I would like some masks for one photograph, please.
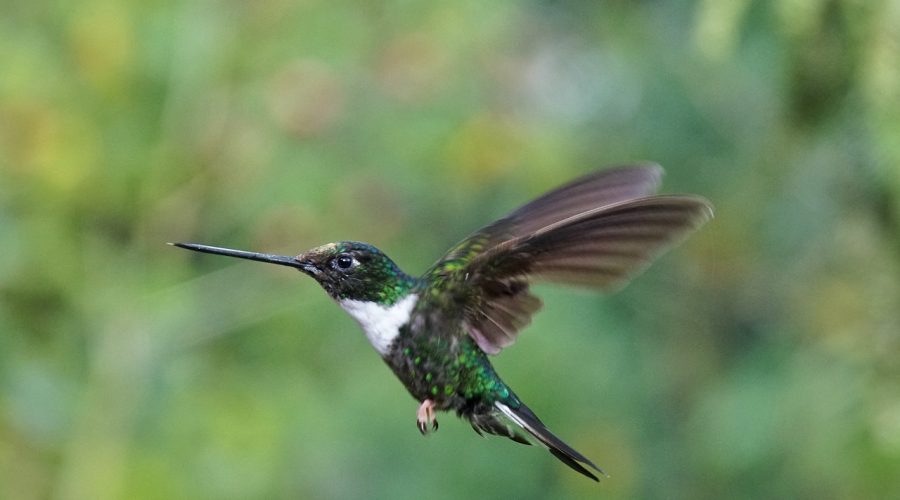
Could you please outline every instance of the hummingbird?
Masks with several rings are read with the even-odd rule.
[[[596,481],[603,470],[555,435],[497,374],[489,358],[514,343],[543,302],[531,292],[530,284],[542,281],[586,287],[605,292],[617,289],[646,268],[651,261],[714,216],[711,203],[697,195],[656,195],[663,171],[657,164],[637,164],[593,172],[556,188],[464,238],[419,277],[406,274],[382,251],[367,243],[343,241],[322,245],[292,257],[188,243],[169,243],[190,250],[258,261],[295,268],[318,282],[328,295],[358,322],[369,342],[418,403],[416,426],[423,435],[439,430],[435,413],[452,411],[467,421],[477,433],[503,436],[520,443],[541,445],[570,468]]]

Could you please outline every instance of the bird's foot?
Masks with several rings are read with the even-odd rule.
[[[427,399],[420,405],[417,411],[417,426],[419,430],[423,435],[427,435],[429,432],[438,430],[438,423],[435,417],[434,401]],[[429,424],[431,427],[429,430]]]

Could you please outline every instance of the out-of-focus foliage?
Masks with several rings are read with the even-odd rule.
[[[898,498],[900,492],[900,3],[840,0],[621,2],[198,0],[41,2],[6,0],[0,13],[0,498],[574,498],[586,496],[682,498]],[[500,439],[481,439],[448,414],[434,437],[422,440],[412,422],[416,405],[369,347],[355,325],[309,280],[290,270],[194,254],[164,245],[165,241],[192,241],[290,254],[335,239],[359,239],[378,245],[411,272],[421,272],[456,240],[544,190],[598,166],[651,159],[667,166],[666,190],[702,193],[717,206],[717,219],[621,292],[607,297],[542,285],[546,308],[517,344],[496,360],[500,373],[551,427],[611,474],[599,486],[573,473],[545,452]]]

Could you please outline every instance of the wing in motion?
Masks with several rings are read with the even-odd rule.
[[[485,353],[494,354],[513,343],[521,330],[540,307],[541,301],[529,292],[529,282],[539,280],[585,286],[606,291],[619,287],[639,273],[655,258],[712,217],[712,206],[706,199],[691,195],[654,195],[663,171],[658,165],[641,165],[597,172],[576,180],[546,194],[473,234],[458,244],[428,271],[434,287],[464,310],[466,329]]]

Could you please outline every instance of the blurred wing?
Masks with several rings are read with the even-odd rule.
[[[661,171],[657,166],[646,166],[618,169],[590,175],[549,193],[517,210],[503,219],[477,232],[458,245],[429,271],[429,276],[445,297],[464,309],[466,330],[486,353],[495,354],[515,341],[519,331],[530,322],[530,316],[540,308],[540,300],[529,293],[529,282],[535,279],[586,286],[607,291],[622,285],[646,267],[657,256],[712,217],[712,208],[706,200],[692,196],[645,196],[657,187]]]
[[[484,251],[503,241],[527,235],[555,222],[566,219],[589,210],[653,194],[658,190],[663,171],[658,164],[649,163],[598,171],[576,179],[535,199],[502,218],[470,235],[455,246],[439,261],[433,266],[430,272],[441,272],[444,266],[457,269]]]
[[[480,269],[485,282],[507,275],[516,275],[524,268],[527,275],[547,281],[585,286],[607,291],[620,287],[642,271],[658,256],[712,217],[712,208],[708,201],[700,197],[687,195],[663,195],[637,199],[607,207],[603,207],[551,224],[529,236],[503,242],[473,261],[471,267]]]

